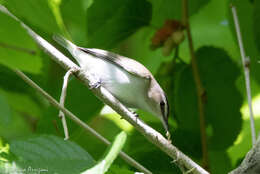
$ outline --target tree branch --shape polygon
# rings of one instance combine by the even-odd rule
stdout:
[[[258,137],[258,139],[255,144],[254,144],[252,149],[248,152],[246,156],[242,162],[239,167],[230,172],[229,174],[259,174],[260,172],[260,137]]]
[[[183,21],[184,25],[186,28],[188,40],[189,47],[191,59],[191,63],[193,75],[197,91],[198,102],[198,106],[200,125],[201,140],[202,148],[202,157],[203,161],[202,162],[202,166],[207,169],[209,169],[209,161],[208,154],[207,139],[206,132],[205,117],[204,106],[205,102],[206,92],[201,82],[197,62],[197,60],[195,56],[194,50],[191,33],[189,22],[188,5],[188,0],[183,0]]]
[[[194,174],[208,174],[208,172],[206,171],[184,154],[180,151],[174,146],[158,132],[143,122],[138,118],[122,104],[110,93],[103,87],[101,86],[98,88],[94,88],[90,89],[99,99],[108,105],[130,123],[145,137],[152,143],[155,145],[169,156],[174,159],[176,164],[188,170],[192,169]],[[79,69],[77,65],[76,65],[45,40],[38,35],[27,26],[18,19],[14,17],[28,32],[31,37],[51,56],[51,58],[55,61],[66,70],[73,69]],[[88,87],[92,80],[92,77],[85,72],[80,70],[74,74],[78,79]],[[52,103],[61,110],[67,115],[74,115],[67,110],[66,110],[57,103]],[[7,9],[0,5],[0,11],[11,14],[7,10]],[[69,117],[78,123],[83,122],[78,119],[79,118]],[[103,136],[99,138],[104,139]],[[92,133],[94,131],[91,129]],[[83,124],[80,125],[83,126]],[[89,129],[89,127],[86,128]]]
[[[242,62],[243,65],[245,78],[247,95],[249,109],[250,117],[250,122],[252,141],[252,145],[254,145],[256,141],[256,137],[255,128],[254,118],[252,106],[251,88],[250,85],[250,61],[249,57],[246,57],[242,39],[239,23],[237,14],[235,6],[231,5],[232,15],[233,13],[233,18],[235,26],[237,37],[239,45]]]

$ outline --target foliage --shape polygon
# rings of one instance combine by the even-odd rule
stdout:
[[[81,46],[105,49],[133,58],[144,64],[154,75],[167,94],[169,100],[171,113],[169,120],[173,143],[186,154],[199,163],[202,159],[198,107],[196,89],[191,68],[187,37],[166,57],[162,53],[163,47],[153,50],[150,47],[154,34],[169,20],[182,22],[182,0],[176,0],[80,0],[76,1],[72,0],[0,0],[0,4],[5,5],[10,11],[44,38],[52,43],[70,57],[70,55],[52,40],[52,35],[59,33]],[[68,119],[69,130],[72,142],[64,142],[61,138],[63,134],[63,129],[56,109],[51,106],[45,99],[28,86],[9,69],[17,68],[25,72],[44,89],[58,100],[60,94],[64,71],[43,52],[16,21],[0,12],[0,153],[0,173],[4,173],[6,168],[17,170],[32,168],[42,169],[47,168],[50,173],[57,172],[79,173],[94,166],[97,160],[102,158],[106,147],[90,134],[85,132]],[[203,85],[206,91],[205,107],[207,142],[211,173],[216,174],[226,173],[235,167],[251,146],[249,139],[250,132],[248,118],[245,112],[240,112],[242,105],[247,103],[244,84],[243,71],[229,2],[225,0],[204,0],[194,1],[190,0],[189,9],[192,37],[197,59],[199,72]],[[127,130],[128,138],[123,149],[128,154],[154,173],[180,173],[179,169],[172,163],[170,158],[151,144],[132,127],[124,128],[125,124],[123,120],[117,119],[118,115],[113,113],[104,114],[102,110],[103,104],[80,82],[72,78],[68,87],[68,94],[65,106],[74,113],[82,120],[91,126],[108,139],[112,140],[122,129]],[[259,95],[258,89],[260,80],[258,62],[260,51],[260,3],[256,0],[237,0],[231,2],[236,6],[246,53],[251,58],[251,80],[253,97]],[[110,161],[108,173],[131,173],[136,170],[119,158],[113,161],[124,144],[123,140],[116,143],[118,147],[116,152],[112,151],[114,158]],[[138,111],[140,118],[160,132],[164,134],[163,128],[159,120],[144,111]],[[260,119],[256,119],[256,124],[260,124]]]

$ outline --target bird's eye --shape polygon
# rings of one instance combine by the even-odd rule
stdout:
[[[160,103],[160,106],[164,106],[165,104],[162,100]]]
[[[166,102],[162,101],[160,103],[160,107],[163,117],[165,114],[165,103]]]

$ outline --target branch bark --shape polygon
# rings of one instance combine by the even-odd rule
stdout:
[[[252,149],[248,152],[246,156],[242,162],[239,167],[230,172],[229,174],[259,174],[260,172],[260,137],[258,137],[258,139],[256,143],[254,145]]]
[[[158,132],[143,122],[138,118],[122,104],[110,93],[106,89],[102,87],[90,89],[99,99],[108,105],[124,118],[126,120],[130,123],[146,138],[173,159],[176,164],[182,168],[187,170],[191,170],[195,174],[208,174],[208,172],[201,167],[174,146],[165,138]],[[51,57],[55,61],[66,70],[75,69],[79,69],[79,67],[70,60],[45,40],[33,31],[21,21],[14,16],[4,7],[0,5],[0,11],[4,12],[12,16],[16,20],[21,23],[21,24],[27,31],[31,37],[35,40],[37,44],[45,50]],[[73,74],[83,83],[89,88],[89,85],[92,81],[92,77],[85,72],[80,70]],[[69,113],[62,108],[59,103],[54,104],[67,115]]]
[[[198,104],[198,108],[200,124],[200,130],[202,149],[202,166],[208,170],[209,170],[209,160],[208,155],[207,138],[206,134],[205,115],[205,111],[204,106],[205,102],[206,92],[201,82],[197,63],[197,59],[196,59],[193,45],[190,27],[189,23],[188,4],[188,0],[183,0],[183,8],[182,6],[183,12],[183,21],[184,25],[186,28],[188,40],[189,47],[191,59],[191,63],[193,75],[196,87],[197,92]]]

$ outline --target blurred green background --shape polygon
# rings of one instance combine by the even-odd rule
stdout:
[[[195,161],[201,164],[202,159],[200,133],[196,89],[193,78],[187,39],[185,29],[185,39],[178,46],[178,54],[175,47],[167,56],[163,55],[164,44],[155,50],[151,49],[152,39],[156,32],[164,25],[167,20],[182,21],[182,0],[33,0],[0,0],[0,3],[36,32],[70,57],[69,53],[52,40],[52,35],[58,33],[63,35],[81,47],[94,47],[112,51],[139,61],[147,67],[154,75],[165,91],[168,96],[171,109],[169,121],[173,144]],[[63,129],[58,114],[58,110],[51,106],[45,99],[13,73],[9,68],[18,68],[24,72],[55,98],[59,100],[63,78],[65,71],[45,54],[21,26],[18,22],[5,14],[0,13],[0,167],[16,165],[22,167],[30,165],[36,167],[49,166],[49,172],[57,170],[62,173],[63,166],[70,166],[66,173],[79,173],[88,168],[101,158],[107,148],[101,142],[67,118],[72,144],[68,146],[57,137],[63,138]],[[250,125],[243,70],[234,28],[230,7],[230,1],[222,0],[203,0],[193,1],[189,0],[190,26],[201,79],[206,91],[205,113],[206,117],[206,128],[210,171],[214,174],[222,174],[232,170],[239,164],[252,145],[251,140]],[[170,158],[149,142],[129,124],[100,101],[82,84],[77,79],[73,78],[69,82],[67,97],[65,106],[82,120],[111,141],[123,130],[127,132],[128,137],[123,149],[128,154],[154,173],[181,173]],[[254,0],[235,0],[231,2],[236,6],[237,10],[246,53],[251,59],[250,67],[253,102],[257,135],[260,129],[260,95],[259,91],[260,73],[259,63],[260,49],[260,1]],[[120,158],[116,159],[108,173],[134,173],[135,169],[130,166]],[[163,128],[159,120],[148,113],[138,111],[141,119],[154,128],[164,134]],[[77,148],[77,153],[69,150],[69,146]],[[61,153],[51,154],[64,149],[65,156]],[[85,152],[87,157],[81,157]]]

